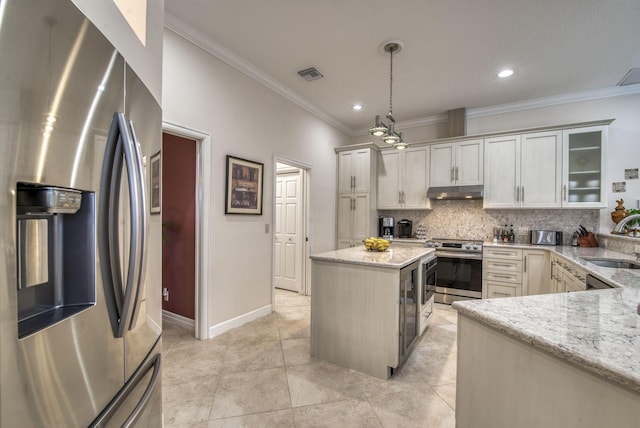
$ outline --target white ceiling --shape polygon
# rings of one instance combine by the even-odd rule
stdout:
[[[405,47],[394,59],[393,114],[400,125],[439,115],[455,108],[475,109],[547,97],[613,88],[631,68],[640,67],[640,0],[413,0],[165,0],[167,26],[200,41],[201,45],[216,46],[235,61],[280,89],[352,135],[360,133],[372,125],[375,114],[385,115],[389,105],[389,56],[380,49],[383,42],[394,39],[402,41]],[[307,82],[296,71],[316,66],[325,75],[323,79]],[[504,67],[512,67],[516,73],[506,80],[495,76]],[[350,108],[357,101],[365,107],[359,113]],[[629,91],[640,91],[640,85],[635,84]]]

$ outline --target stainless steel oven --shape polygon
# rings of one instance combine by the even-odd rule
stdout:
[[[482,241],[468,241],[452,239],[435,239],[427,242],[427,246],[436,248],[437,264],[437,275],[435,291],[435,302],[449,304],[457,300],[480,299],[482,295]]]

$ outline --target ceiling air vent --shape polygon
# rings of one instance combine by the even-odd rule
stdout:
[[[620,81],[617,85],[618,86],[624,86],[636,84],[640,83],[640,68],[631,68],[627,73]]]
[[[319,79],[324,77],[322,73],[316,68],[315,67],[311,67],[297,72],[297,74],[301,76],[303,78],[308,81],[311,81]]]

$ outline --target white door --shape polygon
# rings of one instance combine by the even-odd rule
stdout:
[[[276,181],[276,193],[275,268],[275,275],[276,287],[297,292],[301,292],[302,274],[302,265],[301,248],[302,226],[301,209],[302,205],[301,196],[300,175],[298,171],[294,173],[278,174]]]

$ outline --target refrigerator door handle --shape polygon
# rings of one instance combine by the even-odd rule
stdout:
[[[141,247],[140,236],[140,219],[141,215],[140,211],[139,176],[136,160],[134,143],[130,135],[123,113],[117,113],[117,118],[119,126],[125,164],[127,172],[131,221],[130,226],[131,235],[130,240],[129,258],[128,262],[123,304],[120,323],[118,327],[118,337],[123,337],[132,316],[132,312],[134,305],[134,296],[136,283],[139,278],[140,265],[139,260]]]
[[[140,204],[139,205],[140,209],[139,213],[141,226],[140,228],[139,243],[140,251],[139,260],[138,275],[136,279],[135,295],[133,303],[132,315],[129,324],[129,330],[134,329],[140,309],[143,294],[142,294],[145,281],[146,265],[146,245],[148,226],[146,206],[144,173],[142,156],[139,142],[136,135],[133,121],[129,121],[129,126],[131,133],[134,150],[135,160],[138,177],[138,192]]]
[[[135,305],[132,301],[137,294],[136,289],[139,281],[142,244],[140,227],[141,209],[140,185],[141,172],[136,160],[138,156],[137,150],[134,146],[123,113],[115,112],[107,140],[101,175],[98,226],[99,253],[102,265],[101,269],[105,292],[105,297],[115,337],[123,337],[132,315],[132,310]],[[119,210],[120,188],[123,166],[126,167],[128,181],[130,210],[131,214],[130,231],[131,235],[125,285],[123,289],[123,273],[120,263],[118,218]]]
[[[120,173],[122,166],[122,151],[120,139],[120,131],[116,114],[114,114],[107,137],[100,181],[100,193],[99,197],[97,230],[98,238],[98,249],[101,266],[101,275],[103,283],[106,304],[114,336],[117,337],[122,307],[122,282],[120,261],[118,253],[117,215],[118,209],[118,194],[120,182]]]
[[[118,393],[109,404],[90,425],[89,428],[107,427],[111,418],[116,414],[120,407],[126,400],[130,393],[136,388],[151,369],[154,370],[142,396],[121,427],[133,427],[149,403],[161,377],[161,354],[157,353],[150,361],[139,369]]]
[[[122,426],[124,428],[128,428],[134,426],[141,414],[143,412],[150,401],[160,378],[161,368],[161,354],[157,353],[153,359],[150,367],[142,373],[145,374],[153,367],[153,371],[152,376],[143,395],[132,412]]]

